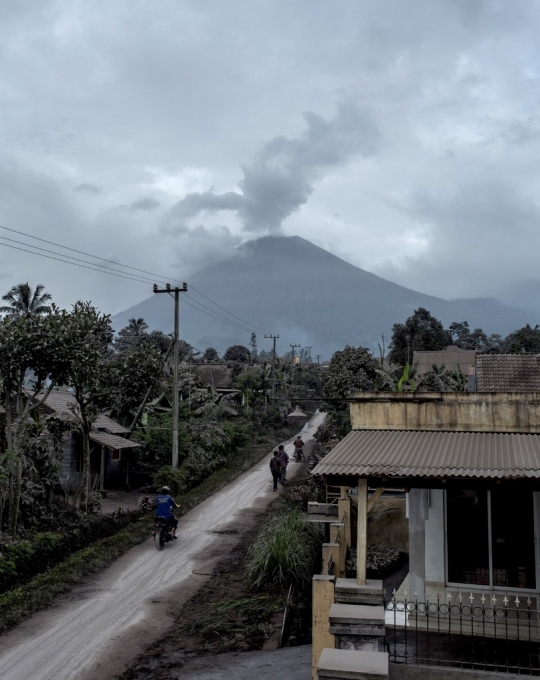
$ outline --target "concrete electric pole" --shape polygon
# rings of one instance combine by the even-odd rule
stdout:
[[[172,287],[167,283],[165,289],[158,289],[158,285],[154,284],[153,293],[166,293],[174,297],[175,304],[174,321],[173,350],[173,418],[172,441],[172,468],[178,468],[179,459],[178,452],[179,407],[178,382],[179,356],[179,294],[188,290],[186,282],[182,288],[176,287]]]
[[[279,337],[279,333],[278,335],[269,334],[265,334],[265,338],[273,339],[273,351],[272,374],[272,399],[276,398],[275,397],[275,378],[276,356],[276,341]]]
[[[299,344],[289,344],[292,349],[292,358],[291,379],[291,383],[292,381],[295,369],[295,348],[302,346]]]

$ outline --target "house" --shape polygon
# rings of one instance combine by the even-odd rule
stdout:
[[[433,366],[444,366],[445,370],[452,370],[460,369],[465,376],[469,375],[471,367],[474,370],[476,359],[478,354],[478,350],[465,350],[455,345],[451,345],[440,351],[417,351],[413,352],[413,365],[416,366],[418,378],[433,370]]]
[[[391,660],[407,663],[434,663],[451,666],[459,658],[475,669],[482,659],[484,670],[529,668],[523,640],[538,653],[540,640],[539,617],[540,569],[540,392],[499,392],[357,393],[349,407],[353,429],[312,471],[323,476],[329,485],[358,489],[357,582],[365,581],[366,530],[369,505],[386,489],[404,489],[407,493],[409,525],[409,574],[394,596],[386,594],[386,627]],[[436,637],[439,647],[426,655],[425,650]],[[506,662],[499,648],[505,644]],[[418,642],[418,631],[427,636]]]
[[[92,486],[97,485],[101,489],[122,487],[128,483],[128,452],[141,446],[125,437],[130,431],[101,412],[97,417],[93,424],[90,436],[90,473]],[[71,478],[82,471],[82,436],[76,424],[77,403],[72,393],[65,389],[56,389],[50,393],[42,406],[44,412],[61,416],[74,423],[73,429],[64,435],[62,444],[63,452],[62,465],[60,477],[64,479]]]

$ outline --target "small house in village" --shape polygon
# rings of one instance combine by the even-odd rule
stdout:
[[[90,470],[91,480],[100,489],[123,487],[126,483],[129,465],[128,461],[129,451],[137,448],[141,445],[125,437],[130,431],[101,412],[94,422],[90,436]],[[82,471],[82,435],[78,429],[76,423],[77,402],[72,394],[66,389],[58,389],[51,392],[42,407],[46,413],[59,415],[73,421],[73,429],[63,436],[63,456],[60,477],[66,479],[71,477]]]

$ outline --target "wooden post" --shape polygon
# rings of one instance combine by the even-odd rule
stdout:
[[[105,448],[102,444],[101,447],[101,453],[100,474],[100,491],[104,490],[105,465]]]
[[[338,501],[338,517],[339,521],[343,521],[345,526],[345,543],[347,548],[351,548],[352,543],[351,540],[351,502],[349,498],[340,498]]]
[[[357,544],[357,583],[360,585],[366,585],[366,569],[367,547],[367,505],[368,487],[366,478],[358,478],[358,521]]]

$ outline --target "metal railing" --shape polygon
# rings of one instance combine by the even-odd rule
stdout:
[[[539,653],[540,649],[540,613],[530,597],[505,597],[454,594],[448,593],[445,599],[436,598],[422,602],[417,600],[399,599],[395,596],[385,603],[386,633],[386,644],[390,661],[396,663],[446,666],[536,676],[540,675]]]

